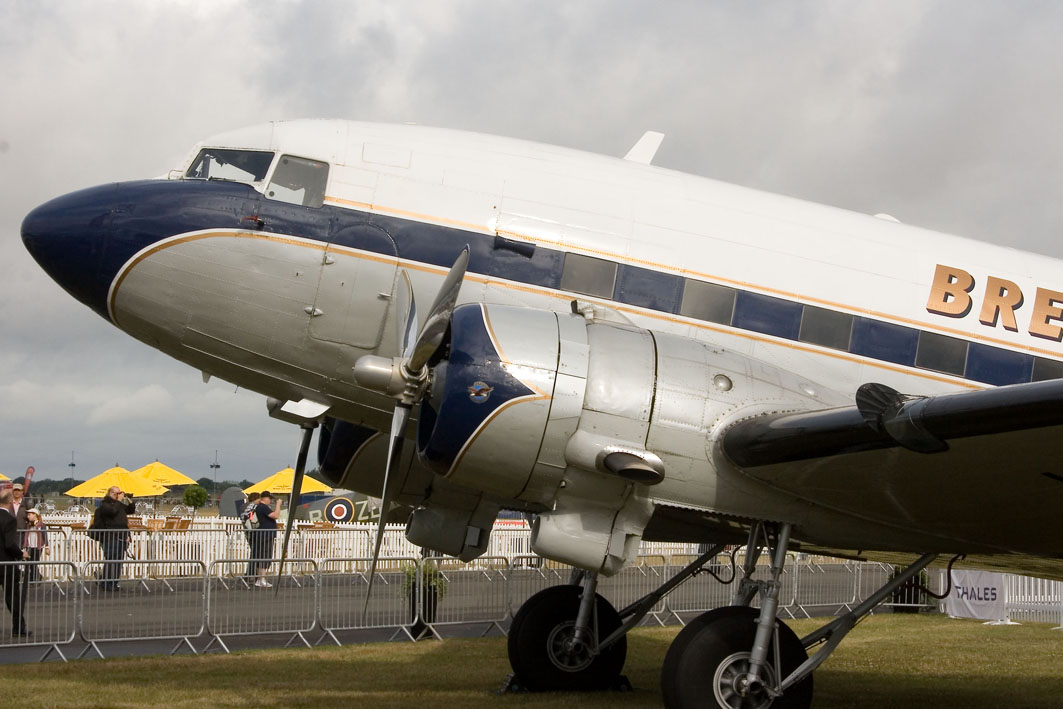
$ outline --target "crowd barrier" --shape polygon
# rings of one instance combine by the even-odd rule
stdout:
[[[417,558],[409,556],[379,558],[373,576],[372,603],[365,603],[370,590],[369,576],[372,564],[372,557],[358,557],[327,559],[318,564],[318,589],[319,593],[318,618],[322,634],[315,644],[329,640],[338,645],[343,644],[336,634],[343,631],[374,629],[393,629],[415,639],[408,628],[414,625],[418,611],[416,604],[410,605],[410,595],[403,592],[417,576],[419,566]]]
[[[1004,574],[1005,612],[1004,622],[1030,622],[1055,623],[1053,630],[1063,630],[1063,582],[1016,575]]]
[[[449,557],[402,554],[379,558],[373,576],[370,596],[370,555],[323,557],[296,555],[282,563],[276,558],[253,559],[247,552],[253,547],[245,542],[227,548],[244,556],[221,559],[163,557],[122,560],[119,591],[107,588],[117,562],[92,557],[81,561],[2,562],[0,575],[17,566],[25,574],[23,610],[32,635],[13,635],[9,615],[0,610],[0,647],[40,651],[39,659],[68,659],[69,654],[105,656],[108,642],[137,640],[172,642],[170,653],[229,652],[232,638],[272,633],[287,638],[288,645],[342,644],[345,632],[384,629],[413,640],[430,635],[443,638],[457,625],[482,627],[482,634],[501,632],[525,600],[545,588],[572,581],[573,568],[529,554],[489,555],[465,564]],[[780,615],[794,618],[839,614],[864,600],[888,579],[893,567],[871,562],[842,561],[795,555],[787,564],[780,596]],[[721,555],[651,608],[643,623],[684,623],[699,613],[729,604],[736,588],[726,583],[734,573],[729,556]],[[689,555],[646,554],[615,576],[599,580],[598,591],[619,610],[647,595],[696,557]],[[1009,576],[1009,616],[1063,624],[1063,583]],[[300,552],[346,549],[345,542],[320,548],[316,535],[305,535]],[[944,588],[944,572],[931,572],[926,580],[935,592]],[[165,537],[153,549],[192,554],[192,546],[167,547]],[[894,597],[887,605],[911,605],[914,599]],[[753,578],[763,578],[767,566],[759,565]],[[267,571],[263,578],[254,573],[259,564]],[[930,598],[916,603],[938,605]]]

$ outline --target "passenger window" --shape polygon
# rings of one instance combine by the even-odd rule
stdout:
[[[1005,385],[1030,381],[1035,358],[1027,354],[1003,349],[979,343],[969,343],[965,374],[965,378],[994,385]]]
[[[561,280],[560,289],[590,295],[612,299],[617,270],[617,264],[606,260],[573,253],[566,253]]]
[[[283,154],[266,189],[266,197],[275,200],[310,207],[319,207],[323,205],[328,174],[328,163]]]
[[[804,305],[798,340],[844,351],[848,351],[854,319],[852,315],[808,305]]]
[[[736,294],[735,289],[728,287],[695,280],[687,279],[684,286],[682,302],[680,308],[680,315],[690,317],[704,321],[730,325],[733,312]]]
[[[737,292],[732,325],[735,327],[793,340],[798,338],[803,306],[799,303],[761,294],[744,291]]]
[[[968,343],[964,340],[924,331],[919,333],[919,339],[916,357],[916,366],[923,368],[962,376],[964,374],[967,356]]]
[[[274,156],[272,152],[210,148],[201,149],[184,176],[195,179],[215,179],[249,183],[264,180]]]
[[[918,331],[912,328],[870,319],[857,317],[854,322],[849,351],[854,354],[910,366],[914,363],[918,341]]]
[[[1035,358],[1033,368],[1032,381],[1041,381],[1055,379],[1063,379],[1063,362],[1042,358]]]

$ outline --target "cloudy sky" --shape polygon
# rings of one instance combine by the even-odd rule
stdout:
[[[223,478],[257,478],[294,462],[298,430],[267,418],[262,398],[217,381],[204,385],[198,373],[132,340],[62,292],[32,261],[18,238],[21,219],[34,206],[56,195],[95,184],[166,173],[200,139],[223,130],[272,119],[319,117],[417,123],[488,132],[621,156],[648,128],[666,133],[658,165],[861,211],[890,213],[902,221],[1063,257],[1063,68],[1063,3],[1026,1],[738,2],[446,2],[264,2],[60,2],[11,0],[0,4],[0,406],[0,472],[15,476],[34,464],[40,476],[64,477],[73,450],[77,477],[85,478],[117,463],[132,469],[157,458],[195,477],[208,476],[217,450]]]

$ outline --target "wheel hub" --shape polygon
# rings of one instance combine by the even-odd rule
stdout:
[[[761,668],[761,674],[759,680],[751,681],[750,674],[750,652],[739,652],[726,657],[716,669],[712,686],[719,706],[734,709],[764,709],[772,705],[774,698],[766,689],[770,686],[776,686],[774,669],[766,665]]]
[[[578,672],[584,670],[592,664],[595,657],[590,647],[577,636],[575,622],[569,621],[558,625],[552,630],[547,640],[548,657],[557,668],[567,672]]]

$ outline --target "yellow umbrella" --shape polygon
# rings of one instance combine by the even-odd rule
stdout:
[[[156,460],[156,461],[133,471],[132,475],[138,475],[162,486],[187,485],[196,484],[196,481],[176,470]]]
[[[274,474],[243,490],[245,493],[269,491],[273,493],[292,493],[294,470],[289,467]],[[301,493],[314,492],[329,492],[333,489],[308,475],[304,475],[301,489]]]
[[[141,476],[133,474],[121,467],[114,467],[68,490],[64,494],[74,497],[80,497],[101,498],[106,496],[108,489],[113,486],[117,486],[128,494],[143,496],[159,495],[166,492],[167,488]]]
[[[0,474],[0,480],[8,480],[11,479],[1,473]]]

